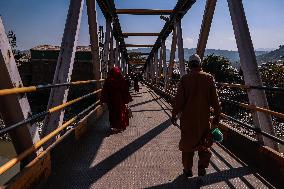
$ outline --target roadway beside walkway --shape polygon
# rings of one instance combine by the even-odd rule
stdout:
[[[180,136],[180,131],[178,127],[171,125],[170,118],[170,105],[146,86],[142,86],[141,92],[132,94],[134,100],[130,105],[134,117],[130,120],[130,125],[125,132],[108,136],[108,117],[107,113],[101,118],[96,126],[74,147],[73,152],[66,161],[53,172],[45,188],[76,188],[80,189],[95,188],[151,188],[155,189],[162,188],[175,188],[179,189],[184,188],[273,188],[270,184],[263,179],[254,169],[248,166],[232,154],[221,145],[215,143],[212,150],[213,154],[207,176],[201,178],[197,176],[197,165],[194,166],[194,178],[186,179],[182,173],[181,153],[178,149],[178,144]]]

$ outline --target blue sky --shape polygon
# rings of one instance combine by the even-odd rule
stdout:
[[[69,4],[69,0],[0,0],[0,14],[3,20],[6,31],[10,30],[14,30],[16,34],[19,49],[29,49],[40,44],[45,44],[60,45],[62,37]],[[280,44],[284,44],[284,13],[283,9],[284,5],[284,0],[243,0],[244,5],[253,42],[255,48],[277,48]],[[227,0],[218,0],[217,6],[208,42],[207,48],[236,50],[236,46],[230,18],[227,4]],[[188,48],[192,48],[196,47],[201,23],[206,0],[197,0],[191,9],[184,18],[182,22],[183,30],[184,46]],[[119,15],[123,32],[159,32],[165,23],[157,16],[145,16]],[[117,8],[143,8],[166,9],[172,9],[178,0],[115,0]],[[79,39],[79,45],[89,45],[89,40],[86,7],[84,8]],[[151,44],[155,42],[156,38],[152,37],[131,37],[125,40],[128,43]],[[100,25],[104,25],[104,19],[98,7],[98,21]],[[167,42],[168,49],[171,42],[170,36]]]

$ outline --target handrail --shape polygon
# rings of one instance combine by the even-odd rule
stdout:
[[[14,129],[18,127],[26,124],[36,120],[45,116],[49,114],[60,110],[69,106],[82,100],[98,93],[101,92],[102,89],[98,89],[100,90],[97,90],[82,96],[72,100],[59,105],[49,109],[43,112],[41,112],[37,114],[33,115],[28,118],[23,120],[8,127],[6,127],[0,130],[0,136],[9,132],[9,131]]]
[[[247,108],[247,109],[261,112],[275,116],[279,118],[284,119],[284,114],[282,113],[277,112],[264,108],[256,106],[243,103],[227,99],[223,98],[219,98],[223,101],[237,105],[241,107]],[[229,84],[227,85],[231,85],[235,87],[240,87],[238,86],[242,87],[247,88],[247,86],[238,84]],[[168,92],[169,92],[173,94],[174,94],[174,92],[168,89],[167,93]]]
[[[225,101],[229,103],[237,105],[241,107],[248,108],[246,109],[262,112],[268,114],[270,114],[279,118],[280,118],[284,119],[284,114],[277,112],[264,108],[263,108],[256,106],[243,103],[238,102],[236,101],[223,98],[219,98],[223,101]]]
[[[26,93],[36,92],[37,90],[41,90],[58,87],[67,86],[79,85],[86,84],[94,83],[98,82],[102,82],[105,80],[103,79],[99,80],[92,80],[78,81],[65,83],[55,84],[37,85],[37,86],[19,87],[8,89],[1,89],[0,92],[0,96],[15,94]]]
[[[34,145],[15,157],[10,160],[6,163],[0,167],[0,176],[19,162],[21,161],[29,155],[34,152],[38,149],[49,140],[55,136],[64,129],[77,120],[81,119],[85,114],[85,113],[89,111],[100,102],[98,100],[97,102],[93,104],[81,112],[77,115],[67,121],[49,134],[34,144]],[[94,109],[95,110],[96,110],[101,106],[99,106]]]
[[[263,131],[259,128],[256,128],[251,125],[245,123],[239,120],[225,114],[221,113],[221,117],[222,117],[229,120],[233,121],[241,125],[241,126],[254,131],[257,133],[261,134],[266,137],[270,139],[283,145],[284,145],[284,140],[281,139],[277,137]]]
[[[284,88],[282,87],[277,87],[261,86],[252,86],[240,84],[228,83],[215,82],[216,85],[219,85],[231,88],[239,88],[245,90],[255,89],[262,90],[270,91],[279,92],[284,92]]]
[[[239,88],[247,90],[252,89],[264,90],[271,91],[280,92],[284,92],[284,88],[280,87],[276,87],[260,86],[253,86],[238,84],[224,83],[216,82],[217,85],[220,85],[232,88]]]

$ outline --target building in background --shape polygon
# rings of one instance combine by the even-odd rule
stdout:
[[[19,67],[19,70],[24,86],[39,85],[45,84],[49,84],[53,82],[53,78],[55,71],[58,57],[60,50],[60,46],[44,45],[40,45],[30,49],[30,55],[28,61],[20,62],[18,63]],[[72,76],[70,81],[89,80],[95,79],[94,78],[92,61],[91,48],[88,46],[78,46],[75,54],[75,58]],[[27,95],[29,99],[32,109],[37,112],[42,111],[46,106],[48,101],[49,95],[49,90],[43,90],[45,91],[40,91],[35,95],[32,93]],[[93,91],[96,87],[92,84],[86,84],[88,85],[83,85],[71,87],[69,91],[68,99],[73,99],[83,94],[86,94]]]

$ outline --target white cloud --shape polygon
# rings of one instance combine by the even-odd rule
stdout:
[[[235,37],[231,36],[232,37],[228,37],[227,40],[231,41],[235,41]]]
[[[220,39],[219,42],[219,44],[223,45],[224,44],[224,40],[222,39]]]
[[[165,43],[166,43],[167,48],[171,46],[172,42],[171,40],[167,39]]]
[[[183,44],[185,48],[195,48],[194,44],[195,44],[194,42],[194,38],[189,37],[185,37],[183,41],[184,44]]]

